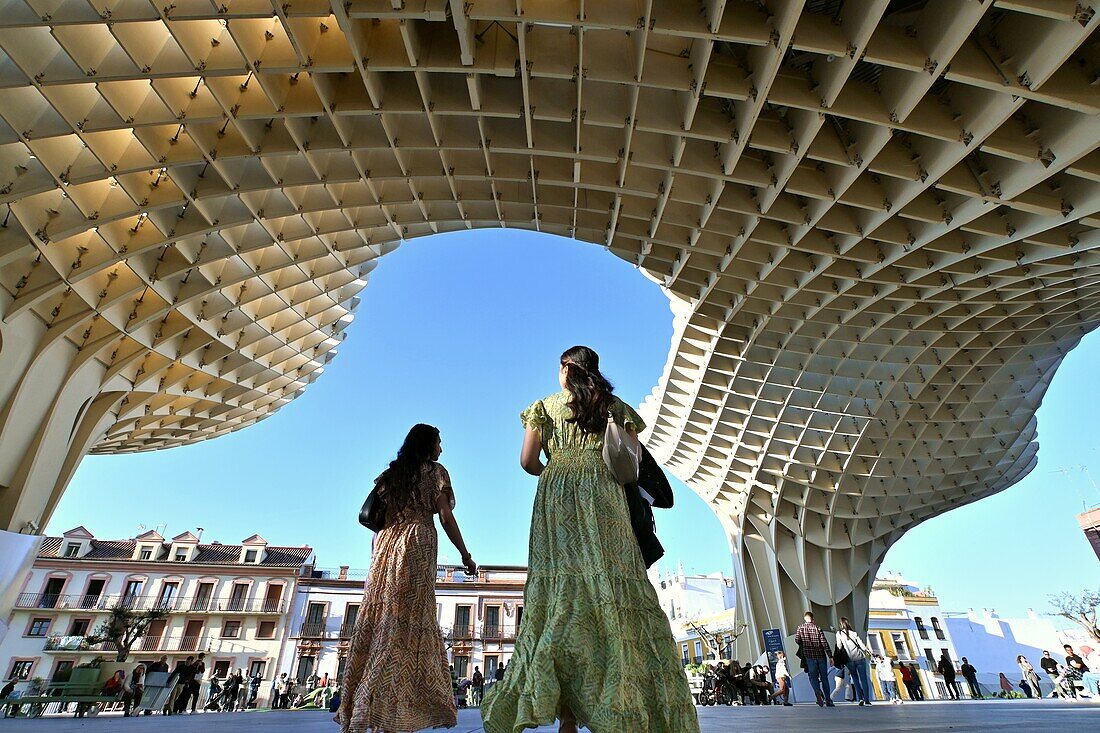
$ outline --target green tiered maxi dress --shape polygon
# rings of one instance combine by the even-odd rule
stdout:
[[[523,620],[505,678],[487,690],[482,708],[485,733],[512,733],[554,722],[564,705],[571,709],[579,725],[595,733],[699,733],[698,720],[670,627],[649,580],[632,530],[623,491],[602,460],[603,434],[588,434],[565,419],[570,416],[569,392],[563,391],[535,403],[520,415],[524,425],[538,429],[549,461],[538,482],[529,545],[529,570],[525,591]],[[616,398],[613,413],[618,424],[641,431],[645,425],[635,411]]]

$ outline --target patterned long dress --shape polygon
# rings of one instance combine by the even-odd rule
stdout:
[[[486,733],[511,733],[554,722],[564,704],[572,710],[579,724],[596,733],[698,733],[697,716],[668,621],[647,576],[630,522],[622,485],[617,484],[602,460],[603,435],[587,434],[567,420],[569,393],[564,391],[536,402],[520,415],[524,425],[538,429],[549,461],[538,481],[529,545],[529,571],[525,592],[523,621],[504,680],[490,687],[481,709]],[[617,423],[642,430],[645,424],[629,406],[617,399],[613,411]]]
[[[455,726],[457,714],[443,640],[436,616],[435,582],[437,562],[437,536],[433,516],[436,512],[436,499],[441,492],[448,494],[453,508],[454,496],[447,469],[435,462],[427,464],[422,470],[408,505],[399,512],[388,511],[386,527],[377,536],[369,576],[350,648],[337,719],[345,733],[365,733],[369,731],[406,732],[430,728]]]

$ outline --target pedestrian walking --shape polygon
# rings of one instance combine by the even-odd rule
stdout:
[[[1023,679],[1031,689],[1034,697],[1040,699],[1042,698],[1039,677],[1033,666],[1024,655],[1018,655],[1016,660],[1021,672]]]
[[[876,672],[883,694],[884,699],[888,700],[893,704],[901,704],[902,701],[898,692],[897,683],[891,660],[884,656],[879,656],[875,664]]]
[[[358,733],[376,729],[390,733],[437,727],[454,727],[457,715],[442,634],[436,619],[435,579],[438,542],[433,516],[438,513],[443,528],[461,556],[467,574],[477,575],[477,566],[466,547],[453,512],[455,498],[449,474],[438,461],[443,449],[437,428],[419,423],[409,431],[396,457],[374,483],[385,509],[384,527],[377,535],[367,584],[351,643],[337,719],[344,733]]]
[[[171,691],[163,711],[165,715],[179,714],[183,710],[180,702],[183,697],[191,675],[193,674],[192,667],[194,660],[194,656],[189,656],[184,660],[178,661],[168,680],[170,684]]]
[[[913,689],[915,692],[919,701],[924,701],[926,698],[922,676],[920,668],[916,663],[911,663],[911,667],[913,683]]]
[[[494,678],[495,682],[503,681],[507,666],[507,663],[497,666],[494,674]]]
[[[249,700],[242,705],[245,710],[256,707],[256,698],[260,693],[260,682],[265,680],[257,669],[249,680]]]
[[[774,675],[776,682],[777,688],[771,696],[771,701],[780,700],[784,706],[791,706],[792,704],[789,699],[791,683],[791,679],[787,663],[786,655],[782,650],[776,653],[776,663]]]
[[[191,714],[195,714],[197,705],[200,695],[201,682],[206,669],[204,661],[205,653],[199,653],[192,667],[193,674],[184,692],[187,696],[187,700],[182,704],[185,709],[189,700]]]
[[[899,673],[905,686],[911,701],[921,701],[924,699],[922,686],[919,677],[919,670],[915,665],[899,664]]]
[[[291,704],[295,685],[295,678],[285,675],[281,685],[280,704],[281,709],[289,709]]]
[[[230,674],[226,680],[223,692],[224,709],[228,712],[232,712],[237,708],[238,698],[240,694],[243,683],[243,677],[242,670],[238,669],[237,671]]]
[[[484,688],[484,677],[481,672],[479,666],[475,666],[474,672],[472,678],[473,699],[472,704],[476,706],[480,706],[482,699]]]
[[[803,656],[811,686],[815,694],[819,706],[834,707],[830,692],[828,671],[830,658],[835,659],[827,639],[821,629],[814,622],[814,614],[808,610],[804,615],[804,623],[796,630],[795,639]]]
[[[849,682],[852,686],[859,706],[871,705],[870,661],[871,653],[867,645],[856,633],[848,618],[842,617],[840,621],[840,628],[837,634],[836,648],[843,651],[848,660],[843,664],[848,673]]]
[[[949,656],[947,650],[942,650],[941,656],[938,662],[937,669],[944,679],[945,687],[950,700],[960,700],[961,693],[956,678],[956,671],[954,663]]]
[[[272,696],[271,709],[281,709],[281,691],[287,677],[287,673],[283,672],[279,676],[278,678],[274,678],[272,684]]]
[[[972,699],[984,699],[980,686],[977,680],[977,669],[968,661],[967,657],[961,657],[962,665],[960,669],[962,675],[967,682]]]
[[[596,733],[643,731],[650,733],[698,733],[697,715],[668,620],[647,575],[626,502],[625,491],[602,457],[606,431],[629,443],[646,426],[637,413],[613,394],[613,387],[600,371],[599,357],[590,347],[576,346],[561,355],[558,367],[560,392],[531,404],[521,415],[525,431],[520,463],[526,472],[539,477],[530,532],[528,578],[525,590],[524,614],[507,677],[487,691],[481,710],[486,733],[506,733],[561,721],[560,733],[575,733],[581,725]]]

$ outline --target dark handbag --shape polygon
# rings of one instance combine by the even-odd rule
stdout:
[[[359,523],[371,531],[380,532],[385,527],[386,517],[386,507],[385,500],[380,494],[380,485],[376,483],[364,502],[359,514]]]
[[[638,487],[646,492],[652,499],[652,507],[665,509],[672,508],[674,504],[674,498],[671,486],[664,472],[647,448],[643,444],[639,468]]]
[[[849,654],[847,652],[843,646],[842,648],[839,644],[834,647],[833,662],[835,667],[840,668],[844,667],[850,660]]]
[[[623,487],[632,528],[640,549],[643,561],[647,569],[664,556],[665,550],[656,535],[655,525],[652,510],[649,504],[641,495],[637,483],[629,483]]]
[[[673,496],[671,487],[663,471],[646,447],[642,444],[641,449],[638,481],[625,484],[624,490],[632,528],[639,546],[644,564],[648,568],[664,556],[665,551],[657,536],[652,506],[660,508],[670,508],[673,504]],[[652,498],[653,505],[642,495],[642,490]]]

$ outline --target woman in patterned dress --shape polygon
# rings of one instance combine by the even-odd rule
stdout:
[[[396,458],[377,480],[386,509],[386,526],[376,537],[370,573],[352,640],[337,719],[344,733],[396,733],[456,725],[456,708],[442,635],[436,619],[435,581],[437,564],[437,537],[433,515],[439,512],[441,524],[462,558],[467,574],[476,574],[477,566],[466,548],[452,510],[456,502],[447,470],[437,462],[442,450],[438,429],[421,424],[412,427]]]
[[[520,415],[526,430],[520,463],[527,472],[539,476],[529,544],[529,571],[525,592],[523,621],[505,678],[486,692],[482,710],[485,733],[512,733],[561,720],[560,733],[574,733],[583,725],[594,733],[699,733],[697,716],[668,621],[649,582],[629,518],[623,487],[617,483],[602,459],[603,437],[609,414],[621,426],[636,434],[645,427],[637,413],[612,394],[612,387],[600,372],[597,353],[580,345],[563,353],[558,375],[563,391],[534,403]],[[541,461],[542,451],[549,457],[546,466]]]

